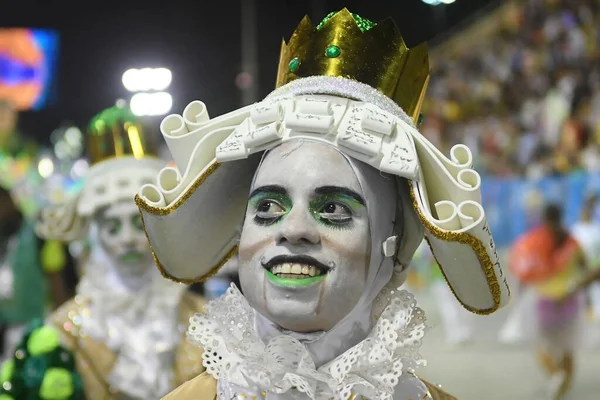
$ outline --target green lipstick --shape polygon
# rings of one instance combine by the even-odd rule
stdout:
[[[312,285],[321,281],[325,278],[325,274],[307,278],[282,278],[278,277],[269,271],[265,269],[266,277],[277,286],[292,288],[306,287]]]
[[[136,263],[141,261],[143,257],[140,253],[136,252],[130,252],[120,257],[121,261],[128,264]]]

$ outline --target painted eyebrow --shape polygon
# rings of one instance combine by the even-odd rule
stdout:
[[[350,189],[345,187],[333,186],[323,186],[315,189],[315,193],[320,195],[343,194],[347,196],[352,198],[361,204],[361,205],[366,206],[366,202],[362,196],[356,192]]]
[[[257,188],[252,191],[249,197],[250,198],[252,198],[257,195],[261,193],[274,193],[279,194],[284,196],[288,196],[288,194],[287,190],[283,187],[278,185],[265,185],[267,186],[262,186]]]

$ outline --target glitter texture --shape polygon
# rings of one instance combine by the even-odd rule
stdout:
[[[421,44],[409,50],[393,20],[388,18],[375,25],[361,18],[344,8],[338,12],[332,13],[316,29],[308,17],[303,18],[287,43],[282,41],[276,84],[277,88],[297,79],[315,76],[343,77],[364,83],[378,90],[396,102],[416,122],[420,111],[429,79],[429,66],[427,44]],[[302,59],[302,66],[295,72],[290,72],[289,63],[294,58]],[[330,46],[338,46],[340,54],[335,49]]]
[[[363,32],[367,31],[376,26],[377,24],[358,15],[352,12],[351,14],[360,30]],[[319,30],[335,15],[339,12],[335,11],[330,13],[317,25],[316,29]]]
[[[398,117],[412,127],[416,129],[414,122],[394,101],[379,91],[366,84],[351,80],[346,78],[322,76],[315,76],[298,79],[293,81],[272,91],[265,99],[273,99],[277,97],[305,95],[312,94],[333,95],[370,103]]]

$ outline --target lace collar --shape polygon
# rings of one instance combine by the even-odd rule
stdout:
[[[233,284],[222,297],[208,303],[203,314],[197,313],[190,321],[188,340],[204,349],[203,363],[209,373],[218,380],[219,398],[230,398],[240,393],[260,398],[281,399],[346,400],[354,393],[368,398],[386,400],[393,399],[399,382],[405,380],[406,375],[425,363],[418,352],[426,329],[424,311],[419,308],[412,294],[403,290],[391,290],[388,303],[371,332],[364,340],[318,369],[305,346],[295,338],[285,334],[272,338],[265,344],[259,337],[254,326],[255,312],[237,288]]]
[[[109,384],[132,398],[143,399],[159,399],[173,389],[173,364],[174,354],[181,341],[181,334],[178,317],[179,303],[187,287],[166,280],[154,269],[149,270],[148,281],[137,291],[129,290],[124,286],[109,259],[98,253],[87,262],[86,271],[77,288],[77,294],[87,300],[88,310],[82,314],[81,326],[88,336],[103,343],[117,355],[114,365],[106,379]]]

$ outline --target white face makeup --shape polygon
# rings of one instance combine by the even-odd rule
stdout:
[[[149,268],[153,268],[152,254],[142,226],[141,219],[138,209],[134,202],[129,200],[115,203],[99,212],[96,216],[96,221],[98,225],[99,242],[116,267],[119,274],[126,279],[132,279],[138,277],[143,277]]]
[[[239,272],[242,289],[251,306],[282,328],[298,332],[327,331],[354,308],[362,293],[367,273],[371,247],[368,215],[362,190],[357,177],[347,160],[335,149],[327,145],[310,142],[288,142],[272,150],[264,159],[253,184],[239,246]]]

